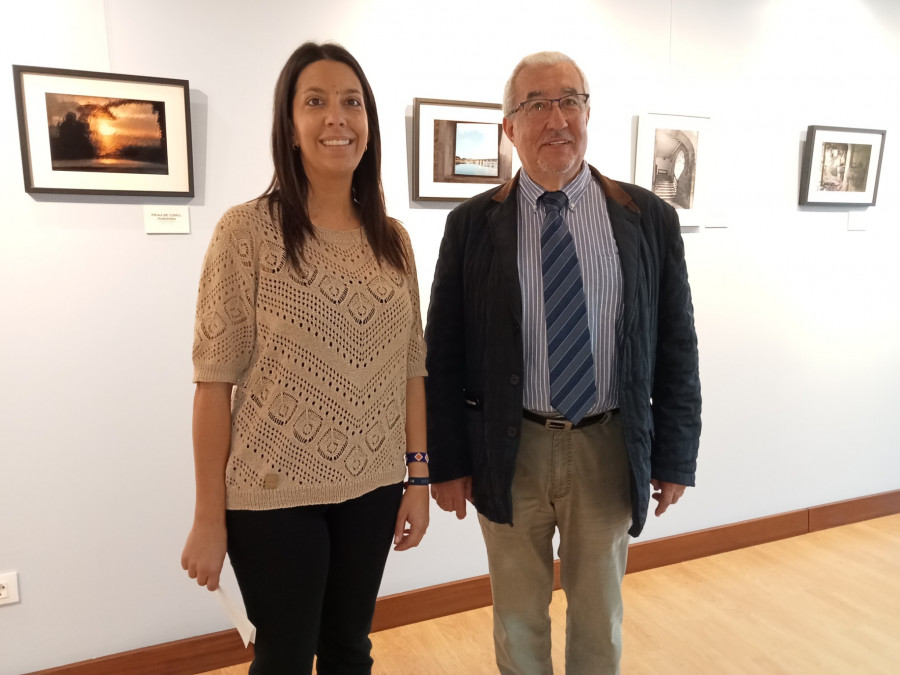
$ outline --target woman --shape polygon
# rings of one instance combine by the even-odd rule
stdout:
[[[227,549],[257,638],[251,673],[310,673],[315,654],[318,673],[370,673],[371,665],[369,633],[377,594],[392,537],[395,551],[417,546],[428,524],[427,466],[424,393],[424,350],[414,261],[407,232],[386,214],[380,179],[380,136],[374,96],[359,63],[343,48],[333,44],[305,43],[289,58],[276,84],[272,141],[275,175],[263,197],[228,210],[216,227],[201,276],[193,354],[195,391],[193,430],[197,496],[194,523],[183,552],[182,565],[199,584],[215,591]],[[409,484],[403,491],[408,462]]]

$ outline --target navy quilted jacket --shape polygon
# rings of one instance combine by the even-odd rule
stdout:
[[[436,268],[426,328],[428,432],[431,477],[435,483],[472,475],[474,504],[485,517],[500,523],[513,523],[511,488],[522,420],[523,362],[521,294],[517,264],[517,177],[462,204],[449,214]],[[701,403],[697,346],[691,297],[676,210],[643,188],[609,180],[591,168],[604,190],[623,275],[623,328],[617,345],[620,374],[619,404],[629,458],[632,487],[632,536],[638,536],[647,517],[651,478],[693,486],[700,432]]]

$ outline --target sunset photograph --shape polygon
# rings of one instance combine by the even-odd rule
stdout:
[[[46,92],[46,98],[51,164],[53,171],[75,171],[160,174],[168,174],[165,121],[165,106],[164,102],[126,99],[117,99]]]

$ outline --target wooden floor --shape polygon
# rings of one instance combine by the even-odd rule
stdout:
[[[900,672],[900,515],[894,515],[625,576],[625,603],[623,675],[895,675]],[[495,675],[491,631],[491,609],[486,608],[372,634],[375,675]],[[565,598],[558,590],[550,607],[553,621],[553,658],[556,674],[564,674]],[[214,671],[208,675],[246,675],[247,664]]]

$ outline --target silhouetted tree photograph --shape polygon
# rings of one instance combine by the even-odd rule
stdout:
[[[168,159],[166,136],[165,103],[158,101],[151,101],[51,93],[47,91],[46,97],[51,163],[53,171],[77,171],[155,174],[168,174]]]

